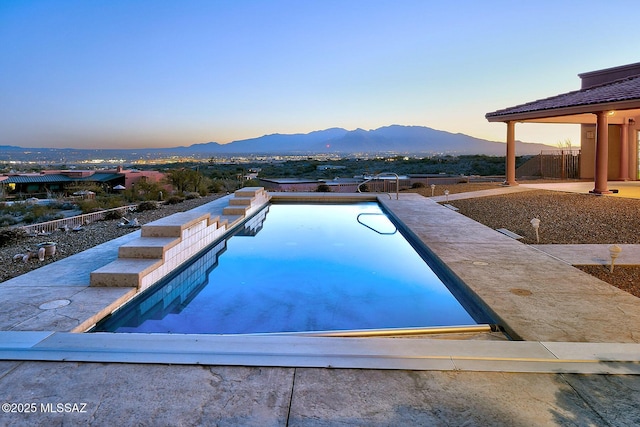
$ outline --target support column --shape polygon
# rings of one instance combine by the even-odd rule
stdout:
[[[514,186],[519,185],[516,181],[515,164],[515,122],[513,121],[506,122],[507,126],[506,154],[506,176],[505,185]]]
[[[619,169],[620,171],[619,180],[624,181],[629,180],[629,120],[625,118],[621,127],[621,136],[620,159],[620,165]]]
[[[595,158],[595,185],[591,193],[598,194],[605,194],[609,193],[607,180],[608,180],[608,111],[602,111],[597,113],[597,119],[596,149]]]

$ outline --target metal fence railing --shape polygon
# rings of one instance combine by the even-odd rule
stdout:
[[[545,178],[575,179],[579,177],[580,149],[560,149],[562,150],[548,151],[542,151],[540,158],[540,166],[541,176]]]
[[[516,174],[517,177],[535,177],[565,179],[576,179],[580,177],[580,149],[560,149],[556,150],[544,150],[538,155],[533,157],[517,169]]]
[[[71,229],[97,221],[103,220],[108,214],[113,213],[123,216],[136,209],[137,205],[127,205],[121,207],[104,210],[96,212],[69,217],[61,219],[23,226],[21,227],[27,234],[50,233],[56,230],[66,227]]]

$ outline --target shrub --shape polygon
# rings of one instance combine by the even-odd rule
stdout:
[[[0,203],[0,210],[3,214],[7,214],[15,216],[19,216],[23,215],[28,211],[28,207],[22,203],[12,203],[14,204]]]
[[[62,218],[62,215],[57,213],[56,211],[47,206],[38,205],[34,205],[24,217],[23,221],[28,224],[33,223],[44,222]]]
[[[107,220],[121,219],[122,218],[122,214],[118,211],[112,210],[114,211],[109,211],[105,213],[104,219]]]
[[[88,199],[84,200],[78,201],[78,205],[81,210],[83,214],[94,212],[100,210],[100,205],[96,199]]]
[[[411,188],[414,189],[424,188],[427,186],[424,183],[420,182],[416,182],[412,184]]]
[[[23,229],[19,228],[2,228],[0,231],[0,246],[12,244],[18,242],[23,239],[26,235],[26,233]]]
[[[168,204],[176,204],[184,202],[185,199],[182,197],[175,195],[174,195],[170,197],[166,200],[167,205]]]
[[[158,204],[154,201],[143,201],[137,205],[137,209],[136,210],[140,212],[145,211],[155,210],[158,209]]]
[[[18,221],[14,216],[5,214],[6,215],[0,215],[0,227],[3,227],[13,225],[17,223]]]
[[[329,185],[325,184],[319,184],[317,188],[316,192],[331,192],[331,188]]]
[[[78,205],[76,205],[70,202],[57,200],[55,201],[54,201],[48,205],[51,209],[64,210],[72,210],[78,208]]]
[[[185,199],[188,200],[201,198],[201,195],[198,193],[193,192],[189,192],[185,194]]]

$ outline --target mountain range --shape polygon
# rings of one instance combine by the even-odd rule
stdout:
[[[337,153],[341,154],[360,153],[379,153],[388,152],[414,154],[449,154],[453,155],[470,154],[479,154],[504,156],[506,147],[504,143],[481,139],[462,134],[436,130],[428,127],[393,125],[372,130],[357,129],[350,131],[340,128],[334,128],[303,134],[275,134],[223,144],[213,142],[192,145],[188,147],[175,147],[179,151],[186,150],[197,153],[227,154],[296,153]],[[532,155],[539,154],[541,150],[549,150],[555,147],[537,143],[518,142],[516,144],[516,154],[521,155]]]
[[[85,149],[57,148],[25,148],[14,146],[0,145],[0,160],[18,160],[26,155],[31,160],[48,158],[67,161],[98,156],[105,158],[122,158],[146,156],[150,157],[167,156],[186,156],[213,157],[217,155],[249,155],[272,154],[292,155],[319,154],[336,154],[341,155],[386,153],[436,155],[469,155],[480,154],[494,156],[504,156],[506,148],[504,143],[481,139],[458,133],[453,133],[420,126],[391,125],[373,130],[332,128],[303,134],[274,134],[222,144],[214,142],[167,148],[133,149],[103,149],[89,148]],[[539,154],[541,150],[555,149],[551,146],[537,143],[528,143],[517,141],[516,146],[516,155],[532,155]]]

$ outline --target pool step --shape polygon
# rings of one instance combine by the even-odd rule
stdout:
[[[218,220],[218,217],[211,219],[209,213],[189,212],[180,212],[160,219],[148,224],[142,225],[141,236],[144,237],[174,237],[178,238],[182,236],[183,231],[191,227],[200,222],[207,221],[209,225]]]
[[[250,215],[254,212],[256,207],[261,207],[268,201],[270,197],[263,187],[246,187],[235,192],[234,197],[230,199],[229,206],[223,209],[223,216],[246,216]]]
[[[255,200],[255,197],[234,197],[230,199],[229,204],[232,206],[251,206],[253,201]]]
[[[199,211],[180,212],[142,226],[140,237],[121,246],[118,251],[118,259],[92,272],[90,281],[91,286],[134,287],[140,291],[147,288],[169,274],[203,249],[222,237],[229,230],[266,205],[271,197],[262,187],[251,187],[238,190],[229,201],[229,206],[223,208],[223,215],[212,217],[210,213]]]
[[[119,259],[91,273],[90,276],[91,286],[114,287],[129,287],[138,288],[144,277],[148,275],[158,268],[163,263],[161,259]]]
[[[239,198],[248,197],[268,197],[268,192],[262,187],[245,187],[234,192],[234,197],[241,197]]]
[[[118,254],[118,258],[130,258],[153,259],[163,259],[166,252],[180,242],[180,238],[164,237],[142,237],[131,241],[119,247]]]
[[[247,213],[251,208],[251,206],[228,206],[230,207],[225,207],[223,210],[223,215],[228,216],[243,216],[247,214]]]

